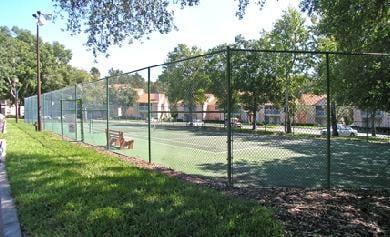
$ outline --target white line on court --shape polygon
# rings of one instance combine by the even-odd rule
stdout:
[[[191,150],[195,150],[207,153],[218,154],[219,154],[219,152],[215,152],[202,149],[190,147],[177,146],[175,145],[165,143],[161,142],[153,141],[151,142],[156,143],[172,147],[179,148],[177,147],[191,149]],[[143,137],[132,136],[135,138],[142,139],[140,140],[148,141],[148,139],[146,139]],[[184,144],[188,144],[190,143],[186,143]]]
[[[152,141],[156,139],[163,141],[171,141],[174,139],[170,139],[155,137],[151,139],[153,140]],[[185,144],[189,145],[193,145],[193,143],[191,143],[179,141],[174,140],[175,143]],[[210,146],[199,145],[195,145],[198,147],[202,147],[206,149],[210,149]],[[147,137],[145,136],[138,136],[141,137],[144,139],[147,139]],[[218,152],[213,152],[216,153]],[[182,138],[181,140],[183,140]],[[176,147],[178,147],[177,145]]]

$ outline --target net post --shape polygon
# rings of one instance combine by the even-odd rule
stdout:
[[[229,46],[227,46],[227,52],[226,50],[227,56],[226,68],[227,86],[228,93],[227,110],[227,161],[227,166],[228,186],[231,187],[232,185],[232,139],[231,118],[231,109],[232,111],[231,104],[231,93],[232,95],[231,89],[232,91],[231,84],[231,50]]]
[[[60,103],[60,113],[61,129],[61,135],[62,139],[64,138],[63,125],[63,101],[61,98]]]
[[[148,162],[151,163],[151,114],[150,93],[151,93],[150,88],[151,81],[150,79],[151,73],[151,69],[152,68],[148,67],[148,82],[147,86],[148,92]]]
[[[330,94],[330,84],[329,59],[329,55],[327,52],[326,57],[326,91],[327,101],[326,105],[327,111],[327,153],[326,151],[327,159],[327,187],[329,190],[331,186],[330,183],[330,177],[331,167],[330,169],[331,163],[331,145],[330,141],[331,137],[330,126],[330,99],[331,101]]]
[[[109,77],[107,77],[106,80],[106,147],[108,151],[110,149],[109,138]]]

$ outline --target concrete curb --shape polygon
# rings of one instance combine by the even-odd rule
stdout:
[[[0,237],[22,237],[20,226],[16,209],[11,195],[10,186],[8,182],[7,176],[6,174],[4,162],[0,162],[0,198],[1,196],[0,204],[1,208],[0,209],[0,232],[1,230]]]

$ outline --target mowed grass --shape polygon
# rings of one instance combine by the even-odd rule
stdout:
[[[151,171],[136,168],[116,158],[107,156],[88,148],[62,141],[46,132],[37,133],[28,125],[22,123],[16,124],[9,120],[7,134],[1,136],[6,138],[8,145],[6,164],[8,175],[23,229],[33,236],[283,236],[282,228],[274,218],[271,211],[254,202],[245,201],[222,194],[213,190],[188,183],[178,179],[164,176]]]

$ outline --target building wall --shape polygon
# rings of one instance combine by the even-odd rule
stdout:
[[[1,109],[0,113],[6,116],[16,116],[16,110],[15,105],[8,105],[11,104],[7,101],[0,101],[1,105]],[[24,116],[24,106],[20,106],[20,116]]]
[[[367,127],[367,117],[365,112],[359,109],[355,108],[353,113],[354,125],[358,126],[359,127]],[[381,115],[380,116],[376,116],[375,121],[375,125],[378,127],[390,128],[390,113],[384,112],[384,111],[377,112]],[[369,113],[368,115],[368,125],[370,128],[371,124],[371,118]]]

